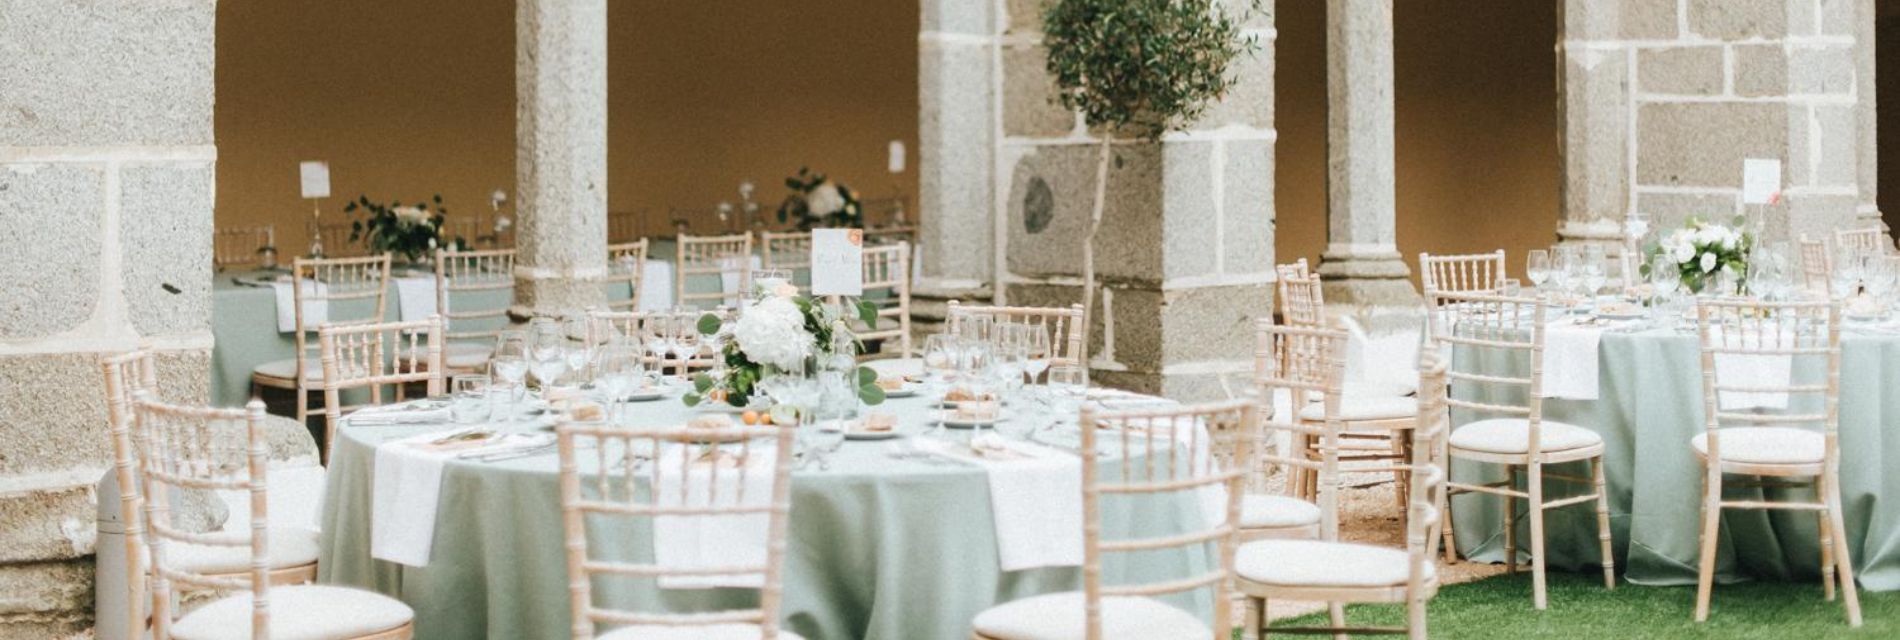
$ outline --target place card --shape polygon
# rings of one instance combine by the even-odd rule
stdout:
[[[1770,204],[1781,189],[1781,162],[1777,159],[1744,159],[1743,191],[1742,198],[1744,204]]]
[[[859,229],[814,229],[813,235],[811,263],[812,267],[812,295],[817,296],[837,295],[846,296],[861,296],[863,291],[862,278],[863,274],[862,259],[863,231]]]
[[[306,161],[300,163],[300,177],[302,198],[309,199],[326,198],[330,196],[330,176],[327,163],[320,161]]]

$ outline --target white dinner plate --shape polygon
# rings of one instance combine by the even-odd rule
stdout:
[[[884,390],[885,398],[902,398],[915,396],[919,391],[919,385],[912,384],[908,384],[898,389],[892,390],[888,389]]]
[[[1000,412],[992,419],[975,419],[959,417],[954,414],[944,416],[942,422],[946,427],[955,428],[971,428],[992,426],[1009,418],[1007,412]]]
[[[871,441],[894,439],[902,435],[894,429],[882,431],[874,431],[858,429],[847,429],[843,431],[846,440]]]
[[[668,395],[669,391],[663,388],[652,388],[633,392],[623,397],[623,401],[642,402],[657,400],[664,398]]]

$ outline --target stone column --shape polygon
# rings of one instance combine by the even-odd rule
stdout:
[[[1858,128],[1858,164],[1857,185],[1860,198],[1855,215],[1862,224],[1879,224],[1884,220],[1878,204],[1878,138],[1876,53],[1877,11],[1875,0],[1852,0],[1854,7],[1854,47],[1856,84],[1855,93]]]
[[[96,499],[94,489],[111,461],[100,354],[150,346],[158,351],[160,385],[176,400],[205,402],[208,392],[211,339],[211,244],[214,198],[214,0],[142,1],[0,2],[0,204],[0,581],[0,638],[60,638],[84,633],[90,628]]]
[[[999,97],[1002,27],[1007,12],[1000,0],[920,0],[919,68],[919,234],[916,246],[923,277],[913,289],[913,323],[920,336],[941,330],[949,299],[989,301],[994,295],[992,283],[997,268],[995,164],[1002,106]],[[1021,3],[1023,11],[1035,11],[1035,3]]]
[[[519,321],[535,315],[562,315],[605,304],[601,282],[606,274],[607,0],[516,0],[517,169],[518,215],[515,318]]]
[[[1558,29],[1560,149],[1562,168],[1557,236],[1562,243],[1616,243],[1631,200],[1630,179],[1630,53],[1618,37],[1675,38],[1675,0],[1637,5],[1626,11],[1605,10],[1604,3],[1590,0],[1564,0]],[[1657,24],[1666,11],[1667,27]],[[1626,17],[1631,23],[1627,29],[1622,26]]]
[[[1252,319],[1271,314],[1273,253],[1273,61],[1275,33],[1270,15],[1257,15],[1242,25],[1261,49],[1234,64],[1239,83],[1189,131],[1167,135],[1159,144],[1125,140],[1115,145],[1102,227],[1096,238],[1097,273],[1103,287],[1095,305],[1090,349],[1093,382],[1188,400],[1224,398],[1220,377],[1239,383],[1251,369]],[[1066,306],[1080,302],[1081,245],[1093,203],[1099,134],[1082,128],[1079,117],[1055,104],[1041,40],[1038,2],[1012,3],[1001,51],[1002,133],[994,179],[1000,202],[1003,298],[1011,305]]]
[[[1318,268],[1329,307],[1344,313],[1356,307],[1415,308],[1421,299],[1409,280],[1409,267],[1397,250],[1395,223],[1395,168],[1392,0],[1327,0],[1328,120],[1328,244]]]

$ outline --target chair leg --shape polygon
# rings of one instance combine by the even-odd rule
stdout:
[[[1591,460],[1594,489],[1597,494],[1596,509],[1598,532],[1600,543],[1601,562],[1606,589],[1614,589],[1616,584],[1612,537],[1609,514],[1603,459],[1599,457]]]
[[[1508,495],[1502,495],[1505,557],[1507,568],[1507,573],[1514,574],[1518,571],[1514,522],[1515,497]],[[1515,491],[1516,483],[1516,470],[1514,466],[1506,465],[1508,480],[1506,488]]]
[[[1447,492],[1440,498],[1438,506],[1442,515],[1439,530],[1442,544],[1444,562],[1448,565],[1456,564],[1459,560],[1455,540],[1455,528],[1453,524],[1453,520],[1451,495]]]
[[[1824,599],[1831,602],[1836,599],[1835,586],[1835,569],[1833,561],[1833,542],[1831,533],[1830,518],[1828,511],[1817,512],[1819,527],[1819,534],[1821,550],[1821,571],[1823,579]],[[1825,480],[1817,480],[1816,485],[1817,499],[1825,505],[1826,499]]]
[[[1703,526],[1701,532],[1698,582],[1694,620],[1700,622],[1706,621],[1709,613],[1713,574],[1715,569],[1716,549],[1720,518],[1721,477],[1718,460],[1710,460],[1703,487],[1702,522]]]
[[[1260,640],[1264,635],[1262,631],[1264,627],[1266,603],[1262,598],[1246,597],[1246,610],[1243,617],[1243,628],[1241,636],[1242,640]]]
[[[1853,569],[1847,544],[1836,469],[1831,468],[1825,470],[1823,475],[1827,488],[1826,502],[1832,540],[1836,548],[1834,557],[1850,627],[1860,627],[1863,623]]]
[[[1334,629],[1343,629],[1345,626],[1345,617],[1343,611],[1343,605],[1339,603],[1328,603],[1329,620]],[[1348,636],[1343,633],[1334,633],[1334,640],[1348,640]]]
[[[1543,485],[1541,463],[1533,460],[1528,467],[1528,481],[1530,529],[1533,567],[1534,605],[1537,610],[1547,609],[1544,515]]]
[[[1426,640],[1428,636],[1427,631],[1426,599],[1412,595],[1408,599],[1407,608],[1408,606],[1406,630],[1409,640]]]

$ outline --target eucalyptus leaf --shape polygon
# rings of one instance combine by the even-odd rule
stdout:
[[[882,403],[886,399],[885,392],[882,388],[872,384],[860,386],[858,392],[859,397],[862,402],[867,405],[877,405]]]
[[[704,373],[694,375],[693,380],[695,391],[701,394],[707,393],[713,387],[713,381],[709,375]]]
[[[697,323],[697,330],[703,335],[712,335],[717,333],[721,326],[721,322],[718,316],[714,314],[709,313],[702,316]]]
[[[877,372],[869,367],[863,366],[857,367],[857,377],[859,385],[874,385],[878,377]]]
[[[856,303],[859,319],[865,323],[870,330],[876,330],[879,317],[877,305],[867,300],[860,300]]]
[[[683,396],[682,400],[685,405],[689,407],[695,407],[702,401],[702,397],[697,394],[692,394],[690,393]]]

